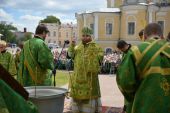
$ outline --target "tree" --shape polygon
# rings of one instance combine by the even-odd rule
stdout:
[[[15,43],[16,43],[16,37],[13,32],[12,34],[12,31],[17,31],[17,28],[15,27],[11,24],[9,24],[5,22],[1,22],[0,25],[0,33],[3,35],[1,39],[5,40],[6,42]]]
[[[58,23],[60,25],[61,24],[60,19],[57,18],[57,17],[50,15],[52,16],[48,16],[44,19],[39,21],[41,22],[39,23]]]

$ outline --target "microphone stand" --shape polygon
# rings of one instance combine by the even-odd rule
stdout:
[[[69,44],[65,41],[61,51],[57,60],[54,67],[53,74],[54,78],[54,82],[53,83],[55,87],[56,85],[56,79],[55,81],[56,76],[57,64],[58,66],[59,60],[60,58],[64,48],[65,48],[66,44]]]

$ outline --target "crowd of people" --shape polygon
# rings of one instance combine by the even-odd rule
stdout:
[[[122,56],[122,53],[119,51],[112,51],[114,52],[104,53],[104,55],[103,59],[100,65],[101,69],[100,73],[103,74],[114,74],[116,73],[116,69],[118,66],[118,64],[120,64]],[[74,66],[73,59],[69,58],[68,59],[67,49],[64,49],[62,52],[60,48],[56,48],[58,49],[53,49],[52,51],[54,58],[54,62],[57,63],[58,63],[58,65],[57,69],[66,70],[73,70]],[[59,57],[60,54],[60,59]]]

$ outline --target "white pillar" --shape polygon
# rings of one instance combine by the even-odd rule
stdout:
[[[152,23],[152,11],[149,11],[149,23]]]
[[[86,16],[87,15],[83,14],[84,26],[85,27],[87,27]]]
[[[148,17],[149,23],[152,23],[153,19],[152,21],[152,15],[153,17],[152,12],[153,14],[152,6],[150,5],[148,5]]]
[[[95,40],[98,40],[98,15],[96,14],[94,14],[94,36]]]

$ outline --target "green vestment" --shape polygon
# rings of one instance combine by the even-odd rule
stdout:
[[[138,47],[134,46],[128,51],[118,69],[117,76],[117,82],[118,86],[125,98],[126,102],[127,109],[127,113],[169,113],[170,111],[170,103],[169,105],[170,99],[170,44],[165,40],[163,40],[152,38],[145,42],[141,43]]]
[[[98,77],[98,73],[100,69],[100,64],[98,63],[102,60],[103,56],[103,52],[101,48],[95,43],[93,41],[86,44],[85,45],[81,43],[75,47],[72,45],[69,47],[68,52],[69,56],[71,56],[74,60],[74,72],[70,79],[71,89],[70,95],[75,99],[81,100],[86,99],[94,99],[100,97],[100,90]]]
[[[15,67],[15,62],[14,58],[12,54],[6,51],[5,51],[1,53],[0,54],[0,64],[13,76],[15,76],[17,74],[16,65]]]
[[[36,107],[29,101],[24,100],[24,98],[23,98],[17,93],[7,85],[4,81],[0,79],[0,113],[38,113],[38,111]]]
[[[37,36],[33,38],[25,42],[25,43],[20,55],[20,61],[19,68],[18,77],[17,77],[20,83],[24,86],[41,85],[51,85],[51,79],[50,74],[51,74],[50,70],[53,70],[54,66],[54,63],[53,56],[50,50],[47,46],[42,39]]]

